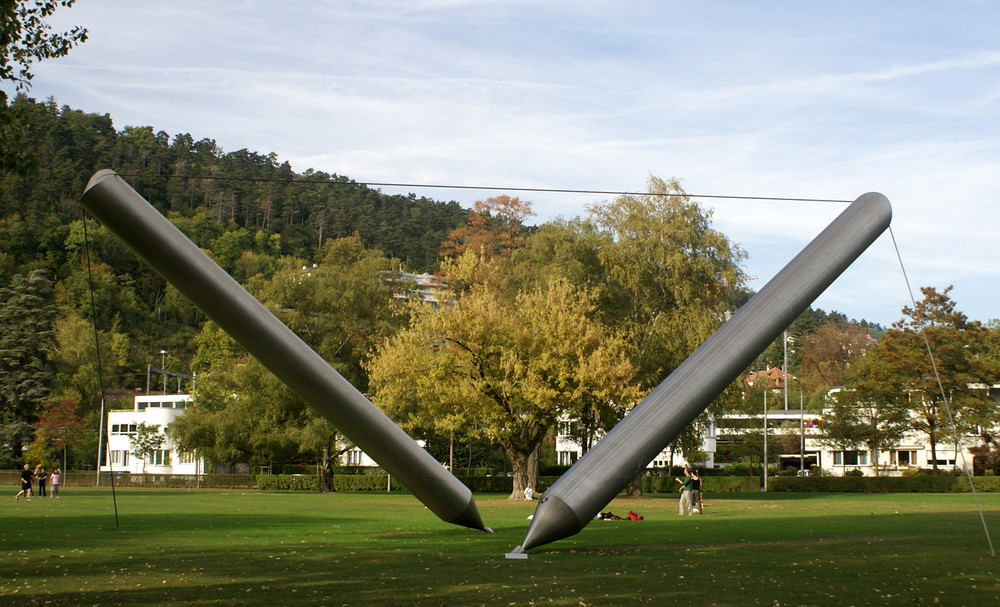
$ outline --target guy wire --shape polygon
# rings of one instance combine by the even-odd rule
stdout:
[[[986,521],[974,485],[972,476],[967,463],[949,401],[942,382],[929,340],[921,323],[920,333],[924,341],[932,368],[937,382],[953,433],[956,449],[959,454],[982,524],[991,555],[996,556]],[[917,305],[901,256],[894,234],[890,225],[889,231],[910,299],[915,311]]]
[[[120,173],[122,178],[200,180],[257,183],[274,183],[300,186],[333,186],[354,185],[374,188],[383,187],[391,187],[421,189],[441,189],[524,192],[629,196],[640,196],[702,198],[732,200],[753,200],[799,202],[850,203],[854,201],[838,199],[740,195],[698,194],[682,192],[671,192],[659,193],[561,188],[517,187],[447,184],[430,184],[356,181],[352,180],[346,182],[334,181],[311,181],[307,179],[231,177],[223,176],[151,175],[136,173]]]
[[[94,331],[95,346],[102,407],[102,429],[104,422],[105,386],[97,320],[97,313],[94,293],[95,289],[92,275],[89,240],[87,225],[87,213],[83,212],[83,221],[85,249],[92,318],[92,324]],[[109,475],[111,484],[115,516],[116,529],[120,529],[113,469],[110,456],[108,458]],[[107,456],[109,444],[107,437],[107,430],[105,429],[100,440],[104,447],[105,456]],[[102,462],[98,461],[97,466],[99,471]]]

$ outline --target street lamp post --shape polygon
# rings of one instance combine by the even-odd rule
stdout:
[[[163,375],[163,392],[165,396],[167,392],[167,376],[165,368],[165,357],[168,351],[161,349],[161,372]]]
[[[800,446],[800,472],[801,476],[805,476],[804,463],[804,430],[803,409],[804,405],[801,384],[799,385],[800,393]]]
[[[788,333],[786,329],[782,334],[783,338],[783,358],[782,379],[784,391],[784,409],[788,411],[788,378],[787,369],[788,365],[787,356],[787,349]]]
[[[764,408],[763,415],[764,413],[763,434],[763,488],[764,492],[767,492],[767,427],[767,388],[764,391]]]

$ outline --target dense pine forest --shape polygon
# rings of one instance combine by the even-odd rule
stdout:
[[[74,221],[82,218],[78,200],[90,176],[100,168],[111,168],[123,176],[160,211],[186,228],[187,233],[201,246],[220,254],[224,266],[228,263],[226,242],[250,244],[257,253],[315,257],[323,239],[358,233],[365,247],[381,249],[388,256],[404,261],[410,271],[430,271],[437,266],[439,245],[448,231],[464,223],[467,213],[455,202],[444,203],[414,196],[386,195],[339,175],[308,170],[299,175],[272,153],[264,154],[244,149],[226,153],[211,138],[196,140],[187,132],[171,136],[150,126],[115,128],[110,115],[89,114],[58,105],[53,98],[41,103],[22,96],[14,103],[26,111],[31,127],[30,150],[39,162],[38,173],[30,176],[3,175],[0,214],[5,245],[2,269],[6,273],[40,265],[58,271],[66,261],[66,238]]]

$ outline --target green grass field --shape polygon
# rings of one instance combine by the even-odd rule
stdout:
[[[268,493],[213,490],[118,490],[118,528],[110,490],[67,488],[61,499],[13,500],[14,487],[0,504],[0,605],[287,605],[572,605],[938,605],[1000,606],[1000,561],[991,555],[973,499],[970,494],[709,494],[704,516],[679,517],[673,495],[615,501],[607,508],[621,515],[632,509],[646,516],[644,521],[594,521],[578,535],[533,550],[527,560],[506,560],[503,555],[522,541],[534,504],[491,495],[476,497],[485,521],[497,531],[492,535],[444,524],[409,495]],[[1000,494],[979,495],[992,533],[1000,535]]]

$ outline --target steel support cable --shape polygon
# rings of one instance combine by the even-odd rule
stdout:
[[[841,199],[807,198],[768,196],[697,194],[672,192],[656,193],[607,190],[598,190],[559,188],[515,187],[468,185],[446,184],[430,184],[351,181],[346,182],[334,181],[311,181],[307,179],[262,178],[214,176],[162,175],[150,175],[138,173],[120,173],[119,177],[142,179],[168,179],[201,180],[258,183],[276,183],[290,185],[309,185],[332,186],[355,185],[375,188],[380,187],[391,187],[421,189],[441,189],[495,191],[528,192],[568,194],[650,196],[664,197],[681,196],[688,198],[701,198],[735,200],[753,200],[801,202],[843,203],[848,204],[854,201]]]
[[[924,342],[936,381],[938,385],[953,434],[956,450],[961,460],[982,524],[991,555],[996,556],[986,521],[974,485],[971,471],[967,463],[957,427],[940,375],[929,339],[921,323],[920,332]],[[894,234],[890,225],[889,231],[910,299],[915,311],[917,304],[901,256]]]
[[[85,247],[84,247],[87,266],[88,281],[90,293],[90,299],[93,328],[102,407],[102,414],[101,427],[104,423],[105,386],[97,320],[94,283],[92,273],[89,239],[86,213],[83,213],[83,222]],[[115,516],[116,529],[120,529],[113,470],[110,457],[108,457],[109,475],[111,485]],[[109,442],[107,438],[107,428],[99,439],[100,444],[104,445],[105,456],[108,455]],[[97,461],[98,476],[101,462]]]

